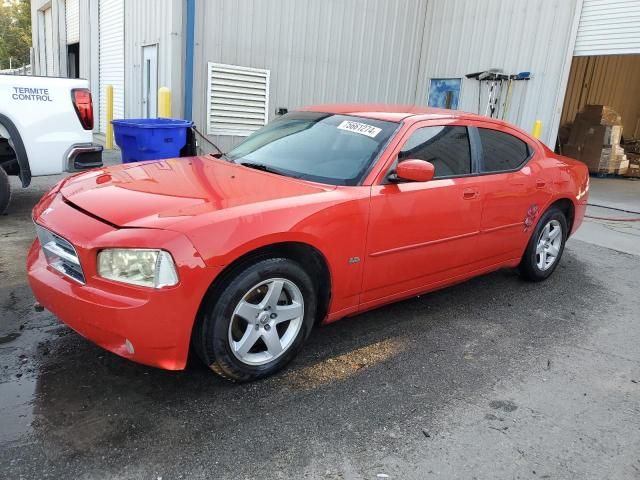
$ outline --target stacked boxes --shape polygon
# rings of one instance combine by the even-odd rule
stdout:
[[[632,177],[636,178],[640,177],[640,154],[632,153],[627,153],[628,163],[626,167],[626,171],[623,171],[623,168],[620,169],[620,174],[628,177]]]
[[[626,158],[624,149],[620,147],[622,133],[621,116],[610,107],[599,105],[587,105],[578,113],[570,131],[568,142],[563,147],[563,153],[567,156],[575,158],[584,162],[592,173],[619,173],[620,168],[625,166]]]

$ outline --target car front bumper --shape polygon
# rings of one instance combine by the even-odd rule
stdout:
[[[58,193],[47,199],[48,212],[35,219],[37,223],[69,241],[75,248],[84,271],[85,283],[66,275],[49,264],[37,239],[33,242],[27,257],[28,279],[36,300],[76,332],[109,351],[138,363],[170,370],[180,370],[186,366],[192,328],[206,290],[221,268],[206,267],[186,238],[174,232],[139,229],[117,229],[87,215],[66,204]],[[173,253],[180,281],[176,286],[157,289],[134,286],[104,279],[98,276],[96,270],[97,252],[103,248],[133,245],[143,248],[165,248]]]

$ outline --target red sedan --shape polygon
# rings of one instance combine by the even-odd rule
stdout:
[[[316,323],[327,323],[386,304],[440,288],[504,267],[518,267],[523,277],[537,282],[550,276],[559,263],[566,239],[582,224],[590,183],[584,164],[555,154],[540,142],[512,125],[476,115],[444,110],[364,105],[317,106],[279,117],[226,154],[128,164],[86,172],[59,182],[32,211],[38,235],[28,255],[28,276],[36,299],[73,329],[111,352],[141,363],[167,369],[184,369],[190,347],[217,373],[237,381],[254,380],[279,370],[295,356]]]

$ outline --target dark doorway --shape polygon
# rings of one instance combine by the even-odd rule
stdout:
[[[68,69],[68,78],[80,78],[79,65],[79,43],[75,43],[67,45],[67,53],[68,57],[67,61]]]

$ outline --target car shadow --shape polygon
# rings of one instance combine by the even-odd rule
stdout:
[[[121,451],[141,440],[150,441],[188,429],[188,442],[203,438],[227,439],[250,434],[252,428],[271,429],[272,435],[283,441],[288,431],[303,428],[305,424],[325,424],[329,430],[339,429],[334,418],[365,414],[400,421],[409,406],[425,414],[452,399],[492,385],[500,376],[530,368],[547,347],[566,341],[583,329],[592,296],[603,287],[588,265],[569,249],[558,271],[547,282],[536,284],[524,282],[511,270],[501,271],[440,291],[397,303],[316,329],[300,354],[285,371],[264,380],[247,384],[235,384],[217,377],[198,361],[191,361],[184,372],[168,372],[135,364],[100,349],[62,325],[55,330],[56,337],[39,345],[33,429],[51,460],[96,454],[116,444]],[[302,423],[282,425],[278,411],[287,410]],[[579,279],[582,294],[576,298],[573,287]],[[357,398],[357,414],[353,410]]]

